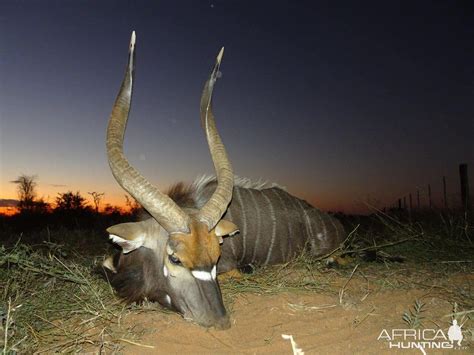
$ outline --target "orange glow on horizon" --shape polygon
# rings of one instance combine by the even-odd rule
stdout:
[[[307,192],[302,189],[298,191],[297,187],[294,186],[287,191],[292,195],[305,200],[315,207],[323,211],[338,212],[342,212],[348,214],[365,214],[369,213],[368,209],[360,204],[354,202],[350,203],[346,203],[339,198],[335,197],[332,192],[322,196],[316,196],[311,192]],[[54,208],[56,204],[56,197],[60,194],[70,191],[74,193],[78,191],[85,200],[87,205],[94,209],[95,207],[92,197],[86,191],[94,191],[94,189],[83,187],[76,188],[66,187],[58,187],[38,184],[37,192],[37,200],[41,199],[48,203]],[[99,191],[105,193],[100,203],[99,211],[103,213],[107,206],[117,207],[123,212],[130,210],[126,203],[126,193],[118,186],[111,184]],[[17,194],[16,185],[9,183],[1,186],[2,193],[0,199],[18,199]],[[11,215],[17,212],[16,207],[0,207],[0,214]]]
[[[18,211],[16,207],[0,207],[0,215],[4,215],[9,216],[16,214]]]

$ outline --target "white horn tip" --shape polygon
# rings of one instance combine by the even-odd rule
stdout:
[[[220,63],[222,59],[224,52],[224,47],[222,47],[217,57],[217,62]]]
[[[131,47],[135,46],[136,39],[136,35],[135,31],[132,31],[131,39],[130,44]]]

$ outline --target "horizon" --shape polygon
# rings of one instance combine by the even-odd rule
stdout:
[[[215,89],[214,106],[217,126],[237,175],[256,180],[262,179],[284,185],[289,192],[323,210],[349,213],[368,213],[367,202],[378,208],[389,207],[399,198],[421,190],[425,199],[427,185],[431,184],[435,205],[442,202],[442,176],[447,178],[449,203],[454,204],[459,194],[458,165],[463,162],[473,167],[474,95],[473,5],[468,3],[423,2],[412,4],[349,3],[339,7],[303,1],[296,3],[282,1],[253,3],[248,1],[177,2],[84,2],[64,4],[58,0],[35,3],[6,1],[0,19],[3,47],[0,64],[3,75],[0,91],[0,213],[6,200],[17,200],[16,185],[10,182],[22,174],[38,176],[38,197],[53,203],[58,193],[79,191],[88,199],[88,191],[105,192],[103,204],[124,206],[125,193],[115,181],[108,167],[105,149],[105,132],[109,115],[125,69],[131,30],[137,31],[137,61],[133,103],[125,139],[125,155],[138,170],[163,191],[178,181],[191,182],[200,175],[215,174],[199,120],[199,100],[202,87],[220,47],[224,44],[226,51],[221,68],[223,74]]]

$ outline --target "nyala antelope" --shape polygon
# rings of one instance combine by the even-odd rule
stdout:
[[[209,78],[205,83],[200,103],[201,123],[205,133],[216,173],[216,178],[200,178],[190,185],[176,184],[165,194],[161,192],[130,165],[123,152],[123,140],[131,103],[135,63],[135,32],[131,38],[126,72],[109,120],[106,142],[109,164],[116,181],[149,213],[150,218],[139,222],[118,224],[107,229],[111,240],[122,248],[122,252],[105,260],[104,265],[109,271],[111,283],[119,295],[130,302],[138,302],[145,299],[155,301],[182,314],[184,318],[191,320],[203,326],[224,329],[230,327],[230,320],[225,308],[216,275],[249,265],[256,266],[288,262],[307,247],[314,256],[325,254],[336,248],[345,236],[342,226],[337,220],[295,197],[276,185],[264,183],[253,183],[245,179],[234,177],[233,170],[216,127],[211,103],[214,86],[218,76],[223,50],[219,53]]]

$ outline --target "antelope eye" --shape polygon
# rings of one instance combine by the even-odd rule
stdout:
[[[168,256],[169,260],[172,264],[179,265],[181,264],[181,261],[173,254],[172,254]]]

